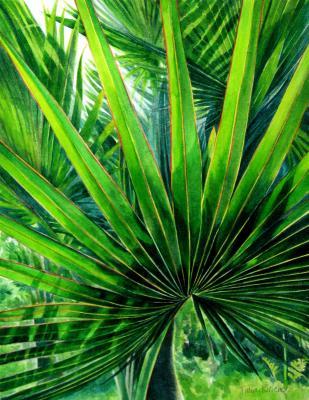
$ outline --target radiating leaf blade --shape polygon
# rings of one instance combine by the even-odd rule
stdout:
[[[178,274],[181,263],[175,223],[168,197],[158,167],[127,93],[125,86],[102,29],[96,15],[91,0],[75,0],[78,8],[96,64],[104,90],[121,142],[132,181],[146,225],[157,247],[168,267]]]
[[[191,84],[181,34],[176,0],[161,0],[161,6],[167,56],[171,121],[171,180],[174,210],[180,241],[182,247],[183,263],[188,270],[190,280],[190,265],[195,249],[201,225],[202,168],[200,147],[195,122],[195,116]]]
[[[248,120],[255,67],[262,1],[244,0],[242,6],[229,76],[221,118],[216,138],[215,145],[206,178],[204,189],[202,205],[202,220],[203,226],[200,241],[198,262],[204,261],[205,255],[209,249],[210,237],[219,225],[228,205],[233,192],[239,170],[244,143]]]

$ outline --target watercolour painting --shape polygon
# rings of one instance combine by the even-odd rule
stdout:
[[[309,290],[308,245],[309,95],[309,0],[0,0],[0,399],[7,400],[302,400],[309,399],[308,327],[308,298]]]

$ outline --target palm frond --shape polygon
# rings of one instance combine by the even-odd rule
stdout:
[[[12,180],[46,217],[47,227],[59,226],[63,233],[39,229],[27,205],[25,210],[15,191],[3,191],[4,200],[12,204],[10,211],[0,213],[0,230],[62,269],[44,272],[30,263],[7,258],[0,261],[0,275],[39,288],[67,300],[33,305],[0,312],[0,334],[3,345],[2,364],[16,367],[15,375],[3,375],[0,381],[3,397],[9,399],[45,399],[58,396],[102,375],[109,377],[116,371],[133,375],[130,389],[133,399],[145,399],[160,347],[179,310],[189,298],[193,298],[196,312],[204,330],[206,317],[233,354],[251,370],[257,370],[248,349],[237,341],[235,333],[240,332],[255,346],[279,358],[266,343],[269,339],[301,358],[303,353],[276,334],[277,329],[286,329],[303,338],[308,338],[308,271],[306,255],[308,224],[307,208],[308,158],[303,150],[286,174],[287,160],[298,146],[296,138],[303,138],[301,126],[307,106],[309,50],[304,48],[304,2],[276,2],[250,1],[220,2],[180,1],[178,9],[176,0],[120,2],[77,0],[78,15],[69,47],[74,50],[79,30],[86,35],[96,67],[95,80],[100,80],[86,120],[82,116],[81,81],[77,85],[79,96],[69,97],[75,87],[70,74],[59,75],[66,78],[69,100],[64,91],[60,97],[50,76],[52,65],[64,54],[58,46],[52,47],[55,57],[47,50],[52,42],[39,31],[38,38],[44,43],[42,67],[2,31],[0,37],[3,56],[7,64],[4,77],[13,74],[20,99],[33,97],[28,112],[39,114],[44,123],[44,146],[32,160],[33,147],[14,142],[16,123],[9,121],[0,146],[0,165],[4,181]],[[118,68],[119,57],[113,55],[109,43],[121,50],[115,39],[133,37],[143,42],[142,32],[151,20],[155,29],[143,40],[152,48],[158,47],[168,70],[156,91],[147,87],[145,97],[149,104],[157,104],[160,112],[141,114],[128,93],[122,69]],[[209,139],[202,141],[200,122],[195,124],[194,81],[189,53],[199,71],[202,67],[214,69],[219,79],[208,79],[207,87],[215,92],[220,85],[224,108],[215,106]],[[107,169],[103,157],[116,152],[121,178]],[[299,18],[300,26],[279,32],[276,26],[292,16]],[[302,46],[294,52],[288,49],[291,31],[300,33]],[[253,125],[266,106],[268,123]],[[67,70],[76,65],[73,50],[66,59]],[[5,108],[15,113],[11,96],[5,95]],[[103,107],[114,122],[102,122],[102,104],[106,100]],[[95,215],[86,211],[81,205],[88,198]],[[100,147],[107,137],[112,143],[107,152]],[[51,31],[55,28],[55,9],[49,17]],[[73,195],[74,181],[84,189]],[[113,16],[107,28],[106,16],[109,9]],[[164,50],[160,28],[162,23],[165,36]],[[41,156],[49,167],[43,170]],[[97,223],[97,212],[105,223]],[[25,135],[43,133],[36,129]],[[4,346],[18,344],[17,350]],[[103,128],[98,137],[96,127]],[[62,27],[69,22],[62,18]],[[135,67],[140,68],[138,56]]]

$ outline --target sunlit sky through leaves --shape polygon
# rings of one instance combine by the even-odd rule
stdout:
[[[44,25],[44,21],[43,8],[44,6],[49,9],[51,9],[52,8],[54,4],[54,0],[25,0],[25,4],[26,3],[37,20],[42,26]],[[60,16],[62,12],[66,5],[75,5],[74,0],[58,0],[58,6],[59,14]]]
[[[45,32],[44,8],[50,11],[54,8],[55,0],[24,0],[28,7],[29,7],[30,11]],[[79,42],[78,53],[80,56],[83,52],[83,59],[86,64],[89,59],[92,59],[91,53],[86,39],[83,35],[79,35]],[[60,17],[67,6],[72,6],[76,9],[76,5],[74,0],[58,0],[57,13]],[[69,28],[65,28],[65,37],[66,43],[68,43],[72,30]],[[132,89],[132,81],[130,77],[126,77],[126,84],[127,88],[130,92]],[[134,92],[135,99],[138,99],[139,97],[138,93]],[[88,96],[85,92],[85,98]],[[138,104],[134,105],[138,108]],[[123,76],[125,73],[123,70]]]
[[[45,29],[44,12],[44,8],[51,11],[55,3],[55,0],[24,0],[28,6],[32,14],[41,26],[44,31]],[[75,7],[75,3],[74,0],[58,0],[57,15],[61,16],[63,12],[68,5]],[[86,39],[81,35],[80,40],[79,52],[81,53],[85,47],[87,43]],[[68,28],[65,28],[65,38],[68,42],[72,30]],[[84,57],[84,59],[90,57],[86,50]]]

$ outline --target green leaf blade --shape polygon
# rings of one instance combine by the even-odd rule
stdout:
[[[166,45],[169,83],[169,92],[171,112],[171,179],[175,219],[179,227],[178,232],[182,249],[183,263],[189,271],[191,260],[194,254],[197,241],[200,232],[201,222],[202,173],[202,169],[200,145],[196,128],[192,89],[183,45],[177,8],[176,0],[169,1],[161,0],[161,8]]]
[[[262,8],[262,1],[243,0],[237,35],[234,48],[229,78],[226,91],[223,109],[212,156],[208,170],[203,194],[202,207],[202,229],[199,246],[198,262],[204,262],[211,236],[214,230],[218,228],[225,213],[234,189],[240,165],[243,149],[249,114],[257,51],[258,38]]]
[[[173,275],[178,274],[181,263],[175,223],[170,204],[161,175],[149,145],[128,95],[118,67],[114,59],[100,24],[96,16],[91,0],[75,0],[78,8],[96,64],[108,103],[119,135],[132,181],[146,225],[169,271],[173,270]]]

